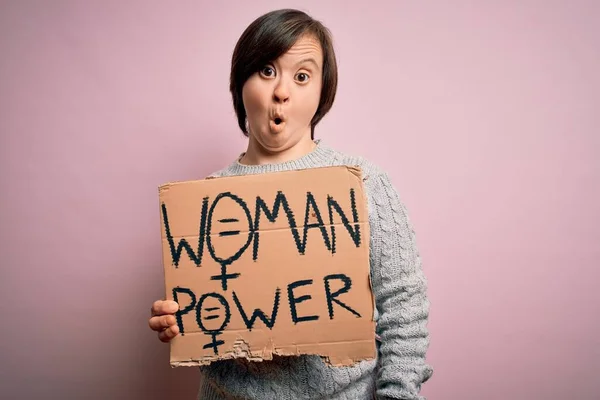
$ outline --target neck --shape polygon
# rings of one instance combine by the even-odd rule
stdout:
[[[247,151],[240,160],[240,163],[248,165],[254,165],[277,164],[296,160],[308,154],[314,150],[316,145],[309,135],[305,135],[299,142],[286,149],[280,151],[278,150],[273,151],[265,148],[260,144],[251,135],[249,139]]]

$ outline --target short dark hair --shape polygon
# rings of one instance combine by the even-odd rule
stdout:
[[[239,126],[243,133],[248,136],[245,121],[247,116],[243,102],[242,93],[243,86],[249,78],[266,64],[273,61],[289,50],[299,38],[307,34],[313,35],[320,43],[323,54],[322,88],[319,104],[316,112],[311,121],[311,138],[314,138],[314,129],[318,122],[328,113],[332,106],[336,95],[338,75],[337,70],[337,64],[330,31],[320,22],[301,11],[292,9],[281,9],[264,14],[252,22],[241,35],[235,47],[232,57],[230,79],[230,90]]]

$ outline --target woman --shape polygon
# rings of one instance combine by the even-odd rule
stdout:
[[[364,361],[350,367],[332,367],[325,364],[319,356],[277,357],[272,361],[255,363],[239,360],[220,361],[201,368],[203,379],[198,399],[250,398],[255,399],[386,399],[423,399],[419,395],[421,384],[431,377],[432,369],[424,361],[429,342],[427,324],[429,305],[426,293],[426,281],[422,271],[413,231],[405,209],[386,174],[365,160],[344,155],[313,139],[315,127],[332,106],[337,88],[337,65],[329,31],[319,22],[298,10],[278,10],[262,16],[253,22],[241,36],[233,52],[230,88],[240,128],[249,139],[247,151],[228,167],[213,176],[230,176],[339,165],[359,165],[363,171],[369,206],[371,279],[376,302],[378,360]],[[173,314],[179,309],[177,303],[170,301],[156,301],[153,306],[149,324],[163,342],[168,342],[179,333]]]

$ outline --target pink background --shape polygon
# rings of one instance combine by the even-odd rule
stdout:
[[[146,326],[150,305],[163,294],[157,186],[167,181],[200,178],[232,161],[245,147],[246,140],[237,129],[228,91],[229,59],[238,36],[255,17],[281,6],[300,7],[323,21],[333,32],[339,60],[340,84],[336,105],[317,130],[317,137],[340,150],[373,159],[390,173],[414,221],[429,285],[432,307],[430,319],[431,345],[428,360],[436,371],[422,392],[431,399],[600,399],[600,289],[600,187],[600,7],[597,1],[304,2],[26,1],[14,1],[0,4],[0,171],[2,191],[0,213],[1,294],[0,385],[4,399],[64,398],[133,399],[194,398],[199,375],[195,368],[169,369],[167,349]]]

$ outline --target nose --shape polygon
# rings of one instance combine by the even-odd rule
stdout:
[[[287,103],[289,100],[290,95],[288,86],[284,79],[280,79],[277,84],[273,92],[273,100],[277,103]]]

